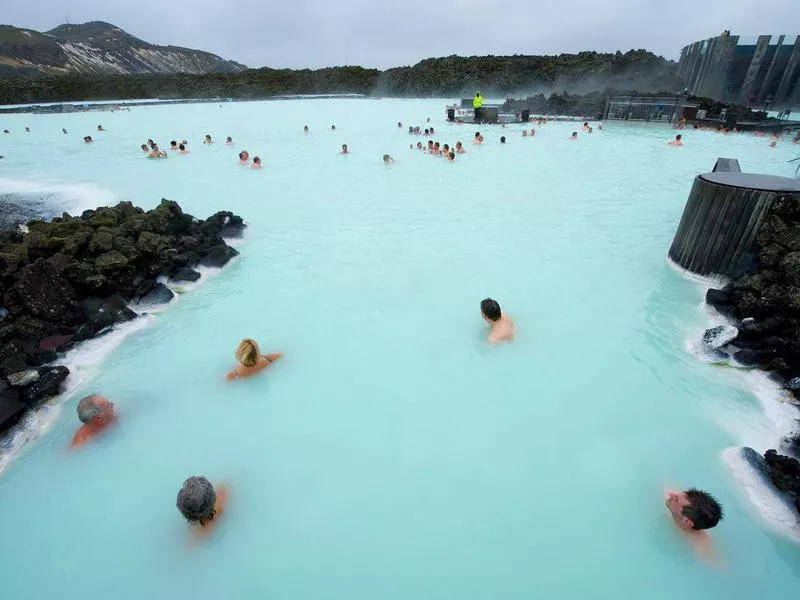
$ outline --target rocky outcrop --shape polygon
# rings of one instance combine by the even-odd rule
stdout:
[[[759,368],[768,371],[770,378],[783,386],[789,399],[800,406],[800,194],[788,194],[777,199],[757,232],[752,251],[756,258],[752,270],[721,289],[709,289],[705,300],[733,322],[723,330],[716,328],[707,331],[704,338],[711,342],[725,340],[724,344],[713,347],[729,353],[740,366]],[[787,493],[800,513],[800,463],[794,458],[780,455],[774,450],[769,450],[764,457],[775,486]]]
[[[64,366],[49,366],[58,359],[59,354],[79,342],[101,334],[116,324],[136,319],[137,315],[129,306],[169,301],[173,293],[156,279],[163,277],[195,282],[200,276],[197,265],[222,266],[239,253],[225,243],[223,236],[241,236],[245,226],[241,218],[229,212],[220,212],[203,221],[184,213],[176,202],[162,200],[158,207],[146,212],[128,202],[84,212],[80,217],[64,215],[49,222],[37,221],[28,223],[28,233],[13,231],[0,232],[0,432],[16,423],[26,408],[33,408],[58,393],[69,371]]]

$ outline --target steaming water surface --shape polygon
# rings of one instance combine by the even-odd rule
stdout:
[[[664,259],[695,174],[709,170],[718,156],[737,157],[745,170],[790,176],[796,145],[770,149],[766,139],[686,131],[684,148],[666,147],[671,129],[614,125],[569,142],[573,124],[538,126],[536,138],[520,138],[518,126],[483,128],[488,142],[449,163],[408,149],[407,126],[433,122],[439,142],[470,141],[476,129],[443,122],[443,101],[299,100],[278,102],[133,108],[129,112],[1,117],[11,134],[0,137],[0,194],[55,189],[58,209],[78,210],[127,199],[149,209],[165,196],[200,218],[224,208],[242,215],[250,225],[240,258],[133,332],[107,356],[94,346],[70,358],[78,383],[46,433],[25,448],[0,477],[0,573],[6,598],[510,599],[549,598],[746,599],[787,596],[800,585],[800,551],[737,484],[738,463],[726,460],[725,449],[746,444],[761,450],[774,444],[788,415],[753,375],[700,363],[689,349],[712,317],[700,307],[705,288],[670,269]],[[713,533],[718,566],[700,561],[675,531],[662,505],[664,486],[708,488],[723,502],[727,517]],[[233,500],[212,538],[194,547],[174,501],[182,480],[193,473],[230,483]],[[119,428],[71,455],[65,450],[76,428],[75,403],[92,390],[118,403]],[[287,355],[264,376],[231,384],[223,381],[241,337],[258,338],[263,350]],[[511,346],[488,348],[477,304],[491,294],[516,321],[518,338]],[[150,136],[162,144],[188,137],[192,153],[162,161],[144,160],[139,146]],[[238,167],[235,153],[244,147],[265,161],[261,172]],[[199,143],[207,132],[219,142],[209,148]],[[385,152],[398,160],[387,169],[380,159]],[[336,154],[345,142],[353,155]]]

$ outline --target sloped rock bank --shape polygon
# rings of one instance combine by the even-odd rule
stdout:
[[[725,351],[738,363],[744,366],[761,368],[769,372],[770,378],[782,385],[795,404],[800,404],[800,194],[788,194],[776,200],[758,231],[752,250],[756,258],[753,270],[720,289],[709,289],[705,301],[730,319],[737,331],[731,336],[733,327],[725,328],[724,345],[714,349]],[[774,450],[769,450],[765,456],[767,467],[776,486],[787,494],[800,513],[800,465],[796,459],[779,454]],[[713,328],[703,338],[720,339],[722,328]]]
[[[201,276],[195,269],[199,265],[221,267],[239,253],[224,241],[225,237],[240,237],[245,226],[241,217],[222,211],[202,221],[184,213],[176,202],[163,199],[157,208],[146,212],[128,202],[87,211],[77,218],[65,215],[50,222],[36,221],[28,223],[28,233],[17,230],[0,232],[0,432],[15,424],[27,410],[56,395],[69,372],[65,366],[51,366],[61,353],[79,342],[103,333],[115,324],[135,319],[138,314],[128,307],[129,302],[151,303],[168,301],[173,294],[156,279],[163,276],[180,280],[195,281]]]

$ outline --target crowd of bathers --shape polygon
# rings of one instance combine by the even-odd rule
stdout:
[[[715,526],[723,517],[722,507],[716,499],[706,492],[690,488],[680,492],[666,492],[665,504],[675,524],[694,541],[697,548],[706,554],[710,549],[710,540],[705,531]],[[222,484],[214,485],[204,476],[192,476],[185,480],[177,495],[176,504],[179,511],[198,534],[206,535],[213,528],[226,506],[229,496],[228,486]],[[77,412],[81,425],[72,440],[71,448],[78,448],[94,437],[108,430],[117,420],[114,404],[100,394],[91,394],[78,401]],[[275,364],[284,354],[277,352],[262,354],[256,340],[246,339],[241,341],[234,354],[238,364],[224,376],[230,382],[257,375]],[[490,343],[511,342],[515,335],[515,324],[501,309],[498,301],[487,297],[480,304],[480,315],[489,326],[488,339]],[[425,144],[421,141],[410,145],[410,149],[445,158],[449,161],[466,152],[461,140],[452,145],[429,139],[437,133],[432,125],[426,128],[411,126],[407,129],[410,135],[423,135],[429,138]],[[165,159],[169,154],[160,148],[152,138],[140,146],[142,151],[149,159]],[[238,164],[255,169],[261,168],[261,160],[257,155],[251,161],[248,150],[240,150]],[[189,153],[187,139],[181,141],[171,140],[168,150],[182,156]],[[484,135],[479,131],[474,134],[472,145],[484,144]],[[523,129],[521,135],[528,138],[536,136],[536,128]],[[215,143],[210,134],[205,134],[203,144],[210,145]],[[584,133],[592,133],[593,127],[587,122],[583,122]],[[385,154],[382,158],[387,165],[395,161],[391,155]],[[670,145],[682,145],[680,133]],[[343,143],[340,154],[349,154],[348,145]],[[230,135],[224,143],[229,146],[235,145]],[[547,123],[547,119],[538,119],[537,124],[541,127]],[[84,143],[93,143],[92,136],[84,136]],[[576,140],[579,132],[575,131],[568,137],[572,140]],[[800,132],[792,141],[798,144]],[[307,135],[310,130],[307,124],[303,131]],[[500,136],[500,142],[505,144],[505,136]],[[682,129],[686,122],[681,122],[677,127]],[[99,125],[98,132],[106,131]],[[398,128],[402,128],[402,122],[397,122]]]

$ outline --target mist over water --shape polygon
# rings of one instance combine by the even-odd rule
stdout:
[[[3,589],[9,598],[189,598],[363,599],[544,598],[750,599],[791,595],[800,582],[800,552],[764,486],[742,487],[745,466],[729,458],[729,449],[748,444],[762,450],[778,439],[786,414],[742,371],[702,363],[690,349],[713,317],[701,308],[705,286],[682,277],[664,261],[695,174],[710,170],[718,156],[738,158],[744,170],[790,176],[796,147],[768,148],[768,139],[686,131],[682,149],[664,145],[675,133],[668,128],[609,124],[572,142],[566,138],[579,124],[538,125],[535,138],[520,138],[521,126],[483,127],[486,144],[471,146],[475,127],[444,122],[444,100],[295,100],[290,101],[132,108],[131,112],[8,116],[3,123],[13,134],[0,138],[0,194],[11,193],[4,181],[86,186],[88,199],[129,200],[146,209],[169,197],[199,219],[225,208],[243,216],[250,225],[236,261],[185,293],[114,347],[84,352],[80,377],[46,432],[23,447],[0,478],[0,556],[4,556]],[[715,568],[696,558],[664,512],[662,488],[699,486],[720,497],[726,518],[712,533],[720,564]],[[231,485],[232,503],[210,539],[194,548],[174,501],[183,479],[197,473]],[[94,390],[115,401],[120,426],[74,454],[65,451],[77,426],[76,400]],[[233,383],[223,381],[242,337],[255,337],[264,351],[286,353],[264,376]],[[494,296],[517,323],[517,341],[489,348],[478,309],[483,297]],[[429,116],[439,142],[465,142],[467,152],[451,163],[409,149],[408,125],[426,127]],[[190,155],[149,162],[138,147],[150,137],[166,148],[171,140],[189,139]],[[265,161],[263,171],[240,168],[235,155],[243,148]],[[218,141],[211,147],[200,144],[207,132]],[[387,152],[397,160],[388,168],[380,158]],[[337,154],[345,142],[353,154]]]

